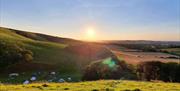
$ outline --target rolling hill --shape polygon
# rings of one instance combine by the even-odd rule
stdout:
[[[19,72],[23,72],[52,71],[56,71],[65,74],[76,74],[81,75],[83,69],[89,64],[93,61],[95,61],[108,57],[112,57],[114,56],[112,52],[106,48],[101,45],[93,43],[84,42],[76,40],[65,38],[56,37],[37,33],[27,32],[22,31],[8,28],[0,27],[0,42],[1,44],[10,45],[14,45],[22,47],[25,49],[30,50],[32,53],[33,60],[29,62],[22,62],[11,65],[10,65],[5,69],[1,71],[5,73]]]

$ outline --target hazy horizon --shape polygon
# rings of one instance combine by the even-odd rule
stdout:
[[[180,1],[178,0],[125,0],[127,1],[121,0],[61,0],[52,0],[54,1],[46,0],[30,0],[26,1],[18,0],[0,0],[0,25],[3,27],[7,27],[20,30],[41,33],[60,37],[71,38],[81,40],[141,40],[145,40],[168,41],[180,41],[180,35],[179,37],[180,31]]]

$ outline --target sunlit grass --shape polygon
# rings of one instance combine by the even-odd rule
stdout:
[[[41,90],[48,91],[62,91],[66,90],[71,91],[180,91],[180,83],[173,83],[153,82],[141,82],[135,81],[117,80],[101,80],[99,81],[90,81],[86,82],[68,83],[35,83],[27,85],[9,85],[1,84],[0,87],[0,91],[43,91]]]

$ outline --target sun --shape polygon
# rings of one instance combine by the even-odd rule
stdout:
[[[96,33],[94,28],[92,27],[88,27],[86,30],[86,39],[90,41],[94,41],[96,36]]]
[[[95,36],[95,32],[93,28],[88,28],[87,31],[87,36],[90,37],[94,37]]]

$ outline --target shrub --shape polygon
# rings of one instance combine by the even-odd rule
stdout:
[[[16,63],[23,62],[28,62],[32,60],[34,58],[32,57],[33,53],[31,51],[24,48],[23,47],[21,44],[13,43],[8,42],[0,41],[0,67],[1,67],[0,69],[2,69],[6,68],[11,65]]]
[[[132,76],[133,72],[132,70],[128,68],[128,66],[125,62],[121,61],[117,60],[119,59],[114,58],[110,58],[112,57],[108,58],[98,61],[92,63],[85,68],[83,76],[83,80],[92,80],[107,79],[118,79],[125,78],[123,79],[130,78],[132,78],[128,76]],[[134,76],[136,76],[135,74]]]
[[[160,71],[161,65],[162,63],[158,61],[152,61],[150,62],[143,62],[138,65],[137,68],[138,77],[142,80],[148,80],[146,81],[154,80],[158,80],[160,76]]]
[[[162,68],[161,73],[161,80],[165,81],[168,82],[166,81],[173,82],[180,82],[180,76],[179,78],[180,72],[180,64],[172,62],[168,62],[170,63],[165,63],[163,64],[161,70]]]
[[[180,72],[180,64],[171,62],[167,63],[163,63],[158,61],[153,61],[149,62],[143,62],[139,64],[138,63],[137,70],[137,74],[139,78],[139,79],[144,80],[150,81],[151,80],[159,80],[171,82],[180,82],[180,76],[179,78]]]

